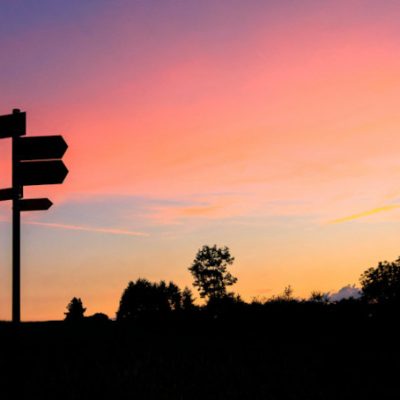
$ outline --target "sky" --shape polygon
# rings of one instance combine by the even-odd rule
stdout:
[[[362,272],[383,260],[393,260],[400,256],[398,241],[400,222],[400,113],[400,3],[389,0],[340,1],[196,0],[85,0],[0,0],[0,115],[7,114],[15,107],[27,112],[27,135],[62,135],[70,146],[63,159],[70,172],[62,185],[25,187],[25,197],[48,197],[55,203],[49,211],[24,213],[22,227],[22,320],[62,319],[72,297],[81,297],[88,315],[101,311],[114,318],[122,292],[130,281],[142,277],[152,281],[171,280],[183,288],[193,283],[188,269],[199,248],[206,244],[228,246],[236,260],[229,270],[239,281],[232,289],[246,300],[269,298],[291,284],[295,296],[306,298],[314,290],[334,293],[349,285],[357,285]],[[0,319],[11,318],[11,203],[0,203]],[[0,140],[0,188],[10,187],[10,139]]]

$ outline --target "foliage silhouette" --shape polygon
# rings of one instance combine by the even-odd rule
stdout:
[[[86,310],[87,309],[83,307],[82,299],[74,297],[70,302],[67,307],[67,311],[68,310],[65,314],[65,320],[68,321],[73,322],[82,321],[84,318],[84,314]]]
[[[182,293],[178,286],[171,282],[167,285],[163,280],[159,283],[152,283],[145,279],[139,278],[134,282],[130,281],[121,298],[119,308],[117,312],[117,320],[133,320],[142,317],[158,316],[165,315],[172,311],[179,311],[182,307]]]
[[[246,304],[238,294],[232,293],[228,293],[223,296],[219,297],[210,297],[206,305],[206,310],[215,318],[219,318],[224,315],[227,316],[230,314],[235,314],[238,316],[244,312],[243,308]]]
[[[85,318],[95,323],[106,323],[111,321],[109,317],[106,314],[102,313],[96,313],[92,315]]]
[[[185,287],[182,293],[182,309],[185,311],[193,311],[196,307],[194,303],[194,300],[192,292],[188,287]]]
[[[293,300],[293,292],[294,292],[292,287],[290,286],[292,285],[288,285],[288,286],[284,288],[283,296],[282,296],[286,301],[290,301]]]
[[[386,303],[393,304],[400,304],[400,257],[396,261],[392,262],[382,261],[384,262],[379,262],[377,267],[368,269],[360,276],[360,281],[362,288],[362,295],[365,300],[373,303],[386,304]]]
[[[202,298],[207,298],[208,300],[225,297],[227,293],[225,288],[237,282],[237,278],[231,275],[227,270],[227,266],[232,264],[235,258],[231,256],[228,246],[222,247],[204,245],[201,249],[199,249],[192,264],[189,269],[194,278],[193,286],[197,287]]]
[[[320,303],[324,304],[329,303],[330,299],[329,298],[329,293],[325,293],[320,291],[312,291],[309,299],[308,300],[308,301],[316,303]]]
[[[172,282],[169,282],[168,286],[164,283],[166,282],[161,281],[160,286],[160,290],[163,290],[167,299],[169,306],[170,310],[175,311],[181,310],[182,306],[182,294],[180,289],[177,285]]]
[[[293,296],[294,289],[289,285],[284,288],[283,293],[276,296],[274,296],[267,301],[267,302],[290,303],[296,303],[297,301]]]

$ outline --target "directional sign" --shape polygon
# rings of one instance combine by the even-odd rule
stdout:
[[[17,165],[17,173],[19,181],[21,185],[35,185],[58,184],[62,183],[69,171],[61,160],[47,160],[45,161],[35,161],[19,162]]]
[[[17,112],[11,114],[0,116],[0,138],[5,138],[19,136],[26,134],[26,112]]]
[[[6,189],[0,189],[0,201],[11,200],[13,197],[14,190],[12,188],[8,188]]]
[[[11,138],[12,178],[12,188],[0,189],[0,201],[12,200],[12,319],[13,323],[19,323],[21,318],[21,236],[21,212],[41,210],[47,210],[52,206],[52,202],[47,198],[23,199],[23,187],[29,185],[61,184],[69,172],[61,159],[68,147],[61,135],[29,137],[20,137],[26,135],[26,113],[14,108],[11,114],[0,116],[0,138]]]
[[[62,136],[58,135],[52,136],[36,136],[17,138],[16,143],[16,156],[18,160],[33,160],[54,159],[58,159],[62,158],[68,147],[68,146]]]
[[[33,199],[22,199],[18,201],[18,203],[20,211],[26,211],[47,210],[51,207],[53,203],[47,198],[37,198]]]

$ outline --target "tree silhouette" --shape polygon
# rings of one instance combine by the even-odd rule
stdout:
[[[170,309],[176,311],[181,309],[182,307],[182,294],[180,288],[175,284],[173,282],[169,282],[168,286],[165,285],[165,294],[168,300],[169,305]]]
[[[182,299],[182,295],[178,286],[172,282],[167,285],[165,281],[158,283],[152,283],[145,279],[140,278],[133,282],[129,282],[128,286],[124,291],[121,298],[119,309],[117,312],[117,320],[128,320],[135,319],[141,316],[161,315],[173,311],[181,310]]]
[[[187,287],[185,287],[182,293],[182,309],[185,311],[190,311],[194,309],[195,308],[193,296],[192,291]]]
[[[84,319],[84,314],[86,310],[83,306],[82,300],[79,298],[74,297],[70,302],[67,307],[67,311],[68,310],[65,314],[65,320],[73,322],[80,321]]]
[[[189,269],[194,278],[193,286],[197,287],[202,298],[215,299],[224,297],[227,294],[226,287],[232,285],[237,282],[237,278],[231,275],[227,270],[227,266],[232,264],[235,258],[231,256],[229,247],[221,247],[204,245],[201,249],[199,249],[193,262]]]
[[[400,257],[396,261],[392,262],[382,261],[384,262],[379,262],[377,267],[368,269],[360,276],[360,281],[362,288],[362,294],[363,298],[370,302],[383,304],[388,303],[400,303]]]

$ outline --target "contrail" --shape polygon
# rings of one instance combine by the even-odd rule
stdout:
[[[142,232],[132,231],[119,229],[109,228],[96,228],[84,226],[54,223],[50,223],[31,221],[26,221],[25,224],[36,225],[54,228],[65,229],[70,230],[89,231],[87,232],[105,233],[118,235],[141,236],[149,236],[149,234]]]
[[[328,220],[328,224],[333,224],[346,222],[360,218],[372,215],[378,213],[386,211],[389,211],[400,207],[400,205],[388,205],[380,207],[379,207],[363,212],[345,217],[329,221]]]
[[[110,228],[97,228],[85,226],[64,224],[55,223],[51,223],[32,221],[23,221],[23,224],[43,226],[45,227],[72,230],[84,231],[98,233],[102,233],[118,235],[139,236],[146,237],[150,236],[148,233],[135,231],[126,230]],[[10,222],[9,219],[1,218],[0,216],[0,222]]]

